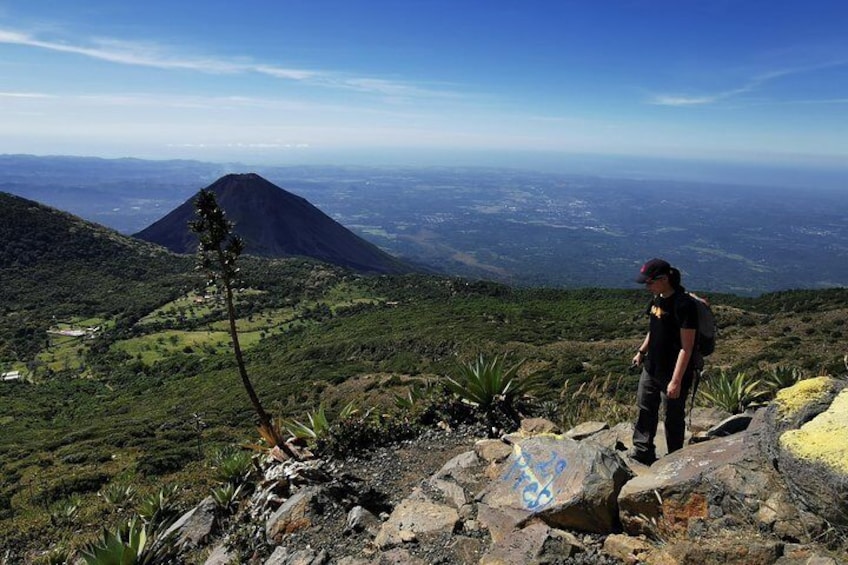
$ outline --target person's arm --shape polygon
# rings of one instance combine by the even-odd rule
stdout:
[[[640,366],[642,363],[647,352],[650,341],[650,332],[648,332],[645,337],[643,341],[639,347],[632,360],[632,364],[635,366]]]
[[[687,329],[683,328],[680,330],[681,340],[681,348],[678,354],[671,381],[668,384],[666,393],[668,398],[675,399],[679,397],[682,384],[682,379],[694,350],[695,339],[697,333],[697,329]]]

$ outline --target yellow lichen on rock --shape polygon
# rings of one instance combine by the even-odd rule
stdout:
[[[781,448],[803,460],[820,462],[840,473],[848,474],[848,389],[844,389],[834,400],[829,408],[799,429],[785,432],[780,438],[780,444]]]
[[[794,385],[783,389],[778,392],[775,399],[778,407],[778,411],[781,416],[785,418],[790,418],[801,409],[809,404],[826,396],[833,388],[835,384],[835,380],[827,375],[813,378],[801,380]]]

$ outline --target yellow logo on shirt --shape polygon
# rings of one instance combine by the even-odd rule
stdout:
[[[663,316],[667,315],[667,312],[663,311],[658,305],[653,305],[651,308],[650,313],[651,315],[661,319]]]

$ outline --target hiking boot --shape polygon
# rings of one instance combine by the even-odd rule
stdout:
[[[632,460],[647,466],[651,466],[657,459],[655,454],[643,451],[639,451],[635,449],[631,449],[627,454],[628,458]]]

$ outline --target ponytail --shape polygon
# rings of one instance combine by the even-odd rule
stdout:
[[[685,289],[681,283],[681,273],[677,268],[671,267],[669,270],[668,278],[671,285],[676,291],[685,291]]]

